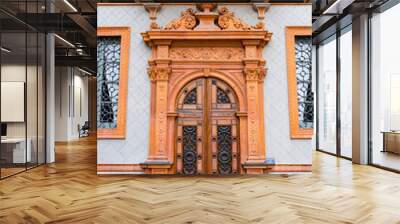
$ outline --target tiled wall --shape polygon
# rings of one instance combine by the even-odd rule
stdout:
[[[150,23],[148,15],[143,6],[133,5],[129,6],[98,6],[98,27],[107,26],[127,26],[131,28],[131,44],[129,73],[126,140],[98,140],[98,164],[135,164],[143,162],[147,157],[149,145],[149,120],[150,98],[150,82],[146,71],[148,59],[151,53],[149,48],[143,42],[140,33],[147,31]],[[273,33],[272,39],[264,51],[264,57],[267,61],[267,76],[265,80],[265,116],[267,158],[274,159],[275,163],[286,164],[310,164],[312,160],[312,140],[291,140],[289,136],[289,124],[286,64],[285,26],[311,26],[311,5],[272,5],[265,17],[266,28]],[[173,19],[178,17],[182,11],[193,5],[181,5],[177,6],[169,5],[164,5],[158,15],[157,22],[163,26]],[[253,10],[252,5],[234,5],[230,4],[229,8],[239,17],[249,24],[257,24],[257,13]]]

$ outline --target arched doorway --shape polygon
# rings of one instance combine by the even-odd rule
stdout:
[[[182,89],[177,98],[176,145],[176,151],[177,173],[188,174],[233,174],[238,173],[238,164],[239,158],[238,147],[238,123],[236,115],[238,107],[236,95],[231,87],[223,81],[216,78],[198,78],[190,82]]]
[[[260,23],[252,26],[244,22],[227,8],[223,6],[216,10],[213,4],[200,4],[197,11],[189,8],[163,28],[154,23],[150,30],[141,34],[146,44],[152,48],[148,71],[151,83],[150,126],[150,141],[148,159],[141,165],[147,174],[164,174],[185,173],[189,174],[206,173],[210,174],[227,173],[238,173],[261,174],[267,171],[265,141],[264,116],[264,95],[265,61],[262,51],[273,35]],[[230,101],[223,102],[224,93]],[[223,91],[218,92],[218,85]]]

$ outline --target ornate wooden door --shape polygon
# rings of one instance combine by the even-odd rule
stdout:
[[[177,134],[176,138],[177,144],[176,153],[177,173],[188,174],[230,174],[238,172],[238,163],[239,159],[238,150],[238,125],[236,115],[237,106],[236,97],[233,91],[227,84],[220,80],[213,78],[202,78],[194,80],[185,86],[178,97],[177,106],[178,117],[177,120]]]

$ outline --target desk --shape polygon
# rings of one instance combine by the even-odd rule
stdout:
[[[20,163],[31,162],[31,140],[29,137],[26,141],[28,143],[26,149],[27,149],[25,153],[25,149],[25,138],[8,138],[4,139],[1,139],[2,151],[2,156],[4,159],[3,154],[4,151],[6,155],[7,156],[6,161],[10,163]]]
[[[390,132],[382,132],[383,134],[383,152],[390,152],[398,154],[400,154],[400,131],[395,131],[397,132],[388,131]]]

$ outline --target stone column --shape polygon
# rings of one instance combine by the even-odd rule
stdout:
[[[260,84],[265,76],[264,61],[260,59],[261,49],[262,42],[255,40],[245,40],[241,42],[245,46],[244,72],[246,83],[247,107],[247,135],[248,147],[247,158],[243,165],[243,166],[247,173],[254,174],[262,174],[266,169],[265,157],[264,128],[264,123],[263,110],[261,100],[263,95],[261,86]]]

